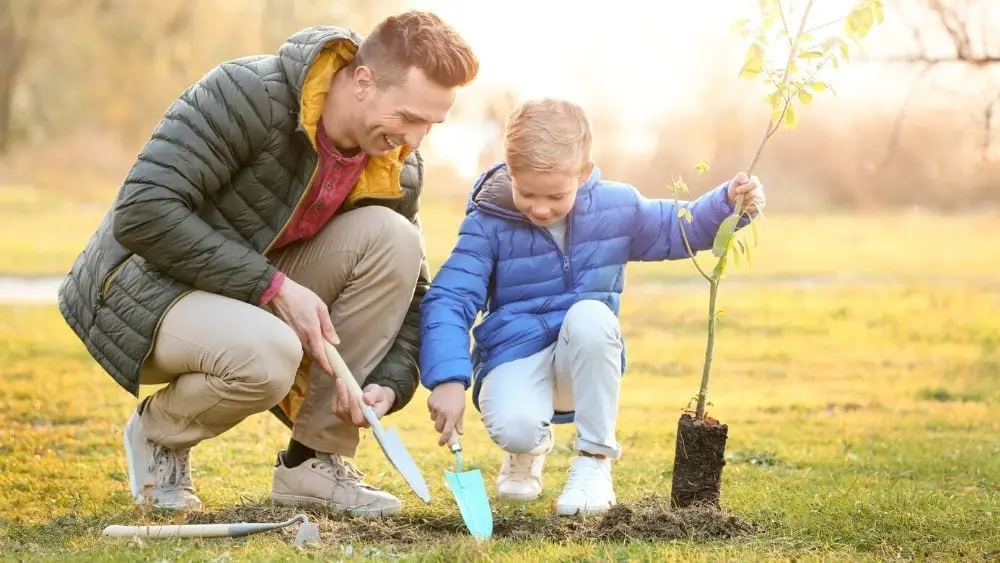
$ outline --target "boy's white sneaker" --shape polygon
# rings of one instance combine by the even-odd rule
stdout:
[[[610,459],[600,459],[583,455],[572,458],[570,466],[567,482],[563,491],[557,502],[556,509],[558,514],[564,516],[601,514],[609,510],[616,502],[616,496],[613,487]]]
[[[498,499],[513,501],[531,501],[540,497],[542,490],[542,471],[544,466],[545,454],[534,455],[530,453],[520,454],[505,453],[505,457],[496,482],[496,494]]]

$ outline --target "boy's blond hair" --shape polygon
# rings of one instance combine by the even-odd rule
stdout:
[[[546,97],[522,102],[510,115],[507,121],[504,139],[505,161],[511,174],[524,171],[545,172],[561,172],[575,175],[583,172],[591,162],[592,135],[589,121],[583,108],[569,101]]]

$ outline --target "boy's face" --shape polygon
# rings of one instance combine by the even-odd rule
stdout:
[[[573,207],[578,189],[589,177],[592,166],[588,166],[585,171],[578,176],[564,172],[551,172],[521,171],[511,174],[513,189],[514,206],[534,224],[540,227],[545,227],[556,223],[568,215]]]

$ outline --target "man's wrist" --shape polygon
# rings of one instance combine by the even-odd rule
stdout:
[[[260,303],[261,306],[267,305],[277,297],[284,285],[285,275],[282,271],[277,271],[272,278],[269,284],[261,296]]]

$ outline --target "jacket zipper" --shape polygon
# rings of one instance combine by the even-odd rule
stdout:
[[[541,230],[543,234],[556,248],[557,252],[562,260],[562,264],[564,284],[567,291],[572,291],[572,271],[570,258],[569,254],[563,252],[559,247],[551,233],[545,228],[539,227],[530,222],[526,217],[494,211],[487,208],[483,210],[502,218],[518,220],[527,223],[532,227]],[[572,231],[573,217],[574,213],[571,211],[567,216],[566,246],[569,251],[572,247]]]
[[[562,260],[562,265],[564,284],[567,291],[572,291],[572,273],[570,255],[562,251],[552,235],[547,228],[539,227],[533,224],[535,228],[541,229],[543,233],[552,243],[556,248],[557,252]],[[566,246],[569,251],[572,247],[572,241],[571,237],[572,229],[572,212],[567,218]]]

